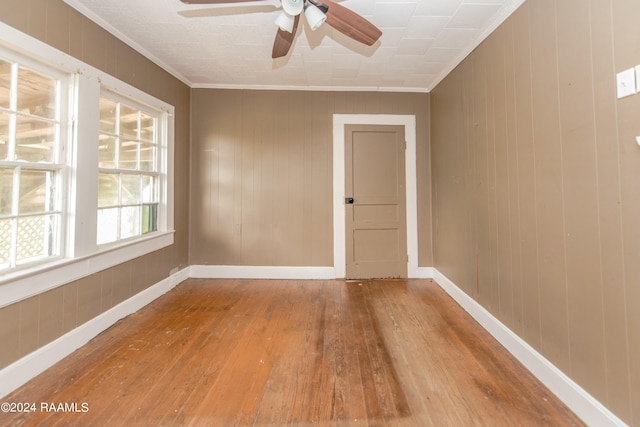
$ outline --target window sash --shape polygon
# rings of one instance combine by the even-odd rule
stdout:
[[[4,233],[2,244],[6,249],[0,257],[0,273],[11,271],[56,260],[65,255],[64,234],[66,227],[66,215],[67,159],[63,157],[68,144],[65,124],[69,122],[69,105],[70,75],[32,60],[22,55],[2,49],[0,53],[0,58],[9,70],[8,86],[3,93],[9,98],[0,108],[0,113],[4,118],[5,145],[0,161],[0,169],[5,171],[4,194],[10,197],[9,208],[0,212]],[[29,92],[19,83],[31,85]],[[36,102],[42,95],[45,103]]]
[[[173,222],[173,157],[174,107],[69,55],[64,54],[48,45],[11,27],[0,23],[0,57],[36,72],[59,77],[63,83],[60,93],[60,115],[58,158],[49,157],[54,163],[28,164],[31,169],[58,169],[63,181],[60,187],[62,194],[61,211],[56,210],[54,215],[61,215],[59,232],[63,243],[60,256],[13,269],[0,271],[0,308],[143,255],[171,245],[174,241]],[[98,184],[95,178],[98,172],[98,148],[89,142],[96,141],[100,132],[100,116],[99,99],[103,90],[116,92],[130,106],[133,99],[160,118],[156,123],[158,142],[163,142],[156,147],[158,205],[141,205],[158,211],[156,231],[139,237],[100,246],[96,244]],[[0,64],[0,127],[0,133],[7,133],[10,109],[17,121],[28,122],[31,115],[48,120],[54,118],[48,112],[41,117],[34,110],[13,112],[9,107],[5,87],[11,84],[4,76],[7,66]],[[0,143],[0,167],[25,166],[23,161],[16,162],[13,156],[10,162]],[[140,135],[142,143],[150,142],[148,136]],[[45,126],[51,126],[49,122],[39,122]]]
[[[159,230],[159,218],[162,214],[162,196],[161,187],[165,178],[161,161],[161,154],[166,136],[159,130],[165,126],[166,119],[161,111],[151,109],[134,99],[124,97],[116,92],[103,89],[100,95],[99,151],[98,170],[99,178],[96,241],[99,246],[136,238]],[[126,167],[123,147],[135,145],[135,153],[127,158],[131,167]],[[102,180],[111,177],[116,178],[111,187],[102,185]],[[151,187],[150,193],[144,189],[145,179],[150,181]],[[151,156],[143,156],[144,149],[151,150]],[[131,199],[125,198],[125,193],[133,194]]]

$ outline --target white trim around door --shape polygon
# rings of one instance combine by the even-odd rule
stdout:
[[[334,250],[334,266],[337,278],[346,278],[346,240],[345,207],[344,203],[345,193],[345,125],[351,124],[358,125],[404,125],[406,146],[405,155],[406,197],[407,245],[408,262],[407,269],[408,277],[419,277],[423,274],[419,271],[418,264],[417,182],[416,149],[416,119],[414,115],[358,114],[334,114],[333,119],[333,192]]]

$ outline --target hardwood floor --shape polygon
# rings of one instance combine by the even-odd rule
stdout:
[[[38,411],[19,414],[0,413],[0,425],[67,426],[71,425],[132,426],[334,425],[339,426],[564,426],[584,424],[508,354],[502,347],[434,283],[428,280],[402,280],[353,282],[335,281],[210,280],[190,279],[137,313],[126,318],[2,401],[35,403]],[[41,411],[41,402],[67,405],[68,412]]]

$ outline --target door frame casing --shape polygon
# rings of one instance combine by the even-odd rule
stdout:
[[[346,278],[346,210],[344,202],[345,194],[345,125],[399,125],[404,126],[406,146],[405,155],[406,222],[407,226],[407,253],[408,257],[407,270],[408,277],[418,277],[418,235],[417,212],[417,176],[416,153],[416,115],[362,114],[333,114],[333,188],[334,270],[337,278]]]

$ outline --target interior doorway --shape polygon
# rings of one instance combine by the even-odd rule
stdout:
[[[345,185],[345,157],[346,133],[345,129],[347,125],[394,125],[403,126],[406,144],[405,155],[405,203],[406,231],[407,277],[419,277],[418,260],[417,207],[416,154],[416,120],[415,115],[359,114],[334,114],[333,119],[333,183],[334,259],[335,278],[346,278],[346,222]]]

